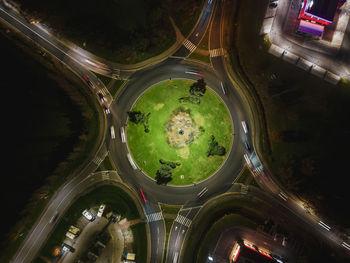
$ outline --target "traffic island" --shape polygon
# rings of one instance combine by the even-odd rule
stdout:
[[[202,78],[196,82],[184,79],[176,79],[174,80],[161,82],[147,89],[137,100],[130,111],[127,126],[127,140],[129,149],[138,167],[147,175],[151,177],[161,184],[186,185],[199,182],[214,174],[226,160],[231,147],[233,136],[233,130],[231,117],[224,103],[218,95],[208,87]]]

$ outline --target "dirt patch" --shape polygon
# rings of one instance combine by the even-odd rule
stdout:
[[[197,138],[199,134],[199,130],[195,126],[189,113],[181,111],[171,116],[166,128],[168,140],[169,144],[174,147],[179,148],[184,147],[190,144]],[[184,154],[186,157],[186,150],[184,150]]]
[[[181,158],[186,159],[189,157],[190,151],[188,146],[186,147],[184,147],[178,150],[177,151],[178,154]]]
[[[154,110],[158,111],[160,109],[164,107],[164,104],[156,104],[158,105],[154,106]]]

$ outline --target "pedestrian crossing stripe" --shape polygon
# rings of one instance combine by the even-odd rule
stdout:
[[[183,44],[190,52],[193,52],[196,48],[196,46],[190,41],[186,39]]]
[[[103,159],[98,156],[97,156],[93,159],[93,163],[97,164],[95,165],[100,165],[103,160]]]
[[[225,52],[223,48],[219,48],[215,49],[209,50],[209,53],[210,57],[216,57],[221,56],[225,54]]]
[[[161,212],[157,212],[159,213],[147,214],[146,213],[147,219],[147,221],[150,222],[156,221],[163,220],[163,217]]]
[[[187,227],[189,227],[191,223],[191,220],[183,216],[178,214],[175,220],[177,222]]]

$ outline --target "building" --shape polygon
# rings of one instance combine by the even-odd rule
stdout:
[[[277,256],[272,256],[270,252],[264,249],[258,248],[249,242],[247,241],[239,241],[234,244],[234,245],[230,255],[230,262],[235,263],[283,263],[283,261]]]
[[[300,13],[299,18],[317,23],[323,25],[328,25],[332,23],[334,18],[334,16],[338,6],[339,0],[303,0],[302,5]]]

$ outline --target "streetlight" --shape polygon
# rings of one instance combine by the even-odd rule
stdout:
[[[213,257],[209,256],[208,255],[208,260],[211,261],[213,261]]]

